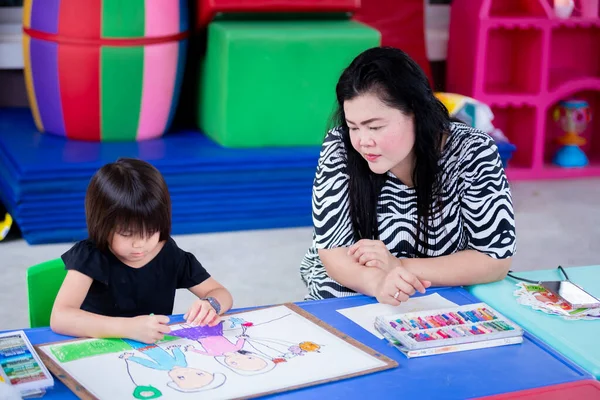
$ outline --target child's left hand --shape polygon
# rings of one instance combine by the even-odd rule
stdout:
[[[215,310],[208,301],[199,299],[194,302],[188,311],[184,316],[187,323],[193,326],[203,326],[207,325],[211,327],[216,325],[221,322],[221,317],[217,314]]]

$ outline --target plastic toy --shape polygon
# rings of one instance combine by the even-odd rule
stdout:
[[[503,165],[507,167],[509,161],[512,157],[513,152],[516,150],[516,146],[511,143],[501,130],[496,128],[492,123],[494,115],[489,106],[477,100],[470,97],[452,93],[437,92],[435,95],[447,108],[451,116],[473,127],[489,134],[495,141],[499,151]]]
[[[162,0],[128,1],[95,0],[91,1],[69,0],[35,1],[25,0],[23,8],[23,38],[24,72],[30,107],[38,130],[71,139],[91,141],[138,141],[159,137],[167,131],[175,114],[185,65],[188,8],[185,0]]]
[[[584,167],[588,165],[588,159],[584,152],[578,147],[585,144],[586,140],[579,135],[585,131],[591,119],[591,113],[589,105],[586,101],[578,99],[571,99],[560,102],[554,111],[553,118],[561,127],[565,134],[556,141],[563,146],[556,153],[553,159],[553,163],[561,167],[570,168]]]

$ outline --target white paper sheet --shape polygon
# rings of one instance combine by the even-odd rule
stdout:
[[[432,310],[442,308],[457,306],[457,305],[436,293],[430,295],[410,298],[407,302],[402,303],[398,306],[393,306],[379,303],[336,310],[340,313],[356,323],[382,340],[383,336],[374,328],[375,317],[379,316],[405,312],[412,312]]]

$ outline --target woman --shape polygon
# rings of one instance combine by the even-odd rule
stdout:
[[[301,275],[309,290],[307,299],[341,297],[360,293],[375,297],[382,303],[397,305],[418,291],[423,293],[428,286],[453,286],[483,283],[503,279],[509,269],[516,242],[511,194],[496,146],[489,135],[459,123],[452,123],[445,107],[435,98],[424,73],[411,58],[399,49],[380,47],[364,51],[343,71],[336,88],[338,106],[336,127],[327,134],[322,147],[313,188],[313,244],[301,264]]]

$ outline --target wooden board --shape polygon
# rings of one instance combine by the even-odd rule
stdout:
[[[263,334],[273,327],[275,333],[280,331],[283,336],[293,330],[297,338],[305,333],[310,336],[323,338],[327,343],[322,351],[328,353],[318,359],[314,359],[312,369],[308,359],[314,355],[305,352],[300,358],[290,353],[271,360],[278,360],[285,366],[287,373],[283,377],[299,375],[298,382],[291,382],[283,387],[266,387],[280,382],[282,378],[268,380],[273,383],[266,384],[259,379],[256,389],[240,395],[231,396],[225,384],[221,387],[203,391],[201,395],[203,399],[212,398],[253,398],[346,379],[392,368],[397,367],[397,362],[377,352],[336,329],[294,304],[288,303],[279,306],[269,306],[241,312],[225,314],[226,322],[247,317],[251,319],[258,318],[263,314],[284,315],[282,317],[253,325],[251,323],[248,331],[261,328]],[[102,398],[95,394],[95,389],[88,387],[90,381],[89,376],[78,379],[75,375],[86,375],[82,370],[81,365],[74,367],[69,366],[69,362],[60,362],[51,350],[53,346],[92,341],[97,339],[71,339],[69,340],[35,346],[38,353],[49,370],[68,387],[78,398],[86,400],[103,400],[106,396]],[[248,348],[252,351],[258,351],[255,356],[269,359],[260,350],[262,345],[278,342],[289,343],[276,335],[272,339],[256,338],[248,335],[236,336],[238,342],[240,337],[244,338],[244,349]],[[236,373],[223,368],[224,364],[220,365],[213,363],[213,369],[218,368],[224,372],[213,372],[214,376],[218,374],[226,375],[226,382],[243,379],[244,385],[253,386],[253,376],[244,376],[240,378],[241,373]],[[171,385],[168,393],[154,398],[191,398],[200,394],[176,392],[172,391],[175,386]],[[95,359],[94,366],[96,374],[114,382],[109,375],[115,373],[113,367],[104,371],[102,363]],[[114,356],[118,351],[111,350],[111,353],[96,356],[110,358],[111,363],[115,363]],[[354,369],[350,372],[330,372],[343,364],[345,368]],[[203,355],[203,370],[211,370],[205,366],[209,361],[210,357]],[[185,338],[172,341],[178,348],[180,340],[188,343],[191,339]],[[306,374],[315,373],[316,377],[307,377],[303,380],[302,373]],[[136,385],[128,366],[127,371],[132,382]],[[230,383],[231,387],[238,391],[239,384]],[[347,365],[342,361],[343,357],[348,357]],[[281,364],[273,365],[269,364],[273,370]],[[97,388],[101,385],[96,381],[93,386]],[[176,328],[180,328],[182,324],[172,324]],[[329,376],[318,376],[320,370],[322,374],[329,374]],[[289,319],[284,319],[293,314],[297,315]],[[89,360],[92,356],[81,357]],[[225,331],[234,332],[238,328]],[[126,389],[118,393],[122,395]],[[357,365],[352,367],[352,361]],[[218,397],[221,393],[225,397]],[[299,325],[297,330],[294,325]],[[283,360],[286,356],[290,359]],[[171,333],[177,333],[176,329]],[[174,347],[170,345],[167,349]],[[264,372],[271,374],[275,372]]]

